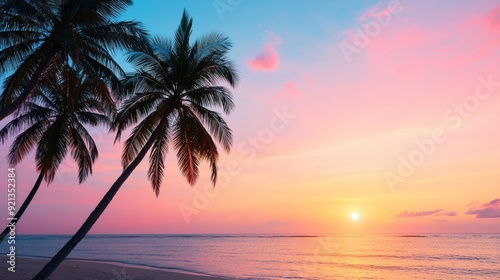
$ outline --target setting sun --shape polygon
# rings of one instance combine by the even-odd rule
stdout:
[[[351,213],[351,220],[355,221],[359,220],[360,217],[358,213]]]

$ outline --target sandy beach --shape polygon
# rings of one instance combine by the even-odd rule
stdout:
[[[69,259],[64,261],[60,267],[55,271],[49,279],[54,280],[66,280],[70,279],[75,280],[98,280],[102,279],[107,280],[160,280],[167,279],[190,280],[206,280],[229,279],[225,278],[186,274],[161,270],[141,268],[131,267],[108,263],[92,262],[77,260],[71,260]],[[15,271],[14,273],[7,270],[8,266],[6,262],[7,258],[3,256],[0,258],[3,267],[0,271],[0,279],[25,280],[32,279],[36,274],[48,261],[44,259],[24,258],[17,258]]]

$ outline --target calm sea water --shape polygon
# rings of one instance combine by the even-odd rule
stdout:
[[[238,279],[442,279],[500,279],[500,235],[425,235],[425,237],[404,237],[396,235],[326,236],[269,235],[88,235],[69,256],[72,258],[114,262],[158,268],[173,269],[228,277]],[[70,236],[32,236],[17,236],[17,254],[24,256],[41,257],[52,257]],[[1,244],[1,254],[6,252],[6,244]]]

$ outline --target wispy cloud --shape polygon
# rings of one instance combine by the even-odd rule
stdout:
[[[457,216],[457,212],[455,211],[450,211],[448,212],[441,212],[436,215],[439,216],[445,216],[452,217]]]
[[[406,210],[396,215],[396,217],[401,218],[409,218],[414,217],[429,216],[435,214],[442,211],[444,209],[435,209],[437,210],[423,211],[418,212],[410,211]]]
[[[500,218],[500,199],[494,199],[494,200],[476,207],[471,208],[465,213],[471,215],[476,215],[476,218]]]
[[[389,16],[391,13],[391,11],[387,5],[387,3],[380,2],[365,12],[360,16],[360,21],[364,21],[376,17],[380,17]]]

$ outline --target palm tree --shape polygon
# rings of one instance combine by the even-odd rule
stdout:
[[[11,146],[8,157],[10,164],[16,165],[36,146],[35,154],[37,170],[39,174],[35,184],[24,202],[17,212],[14,221],[18,222],[38,190],[43,178],[48,183],[53,181],[56,171],[68,152],[71,151],[71,155],[78,165],[79,172],[78,177],[80,183],[85,180],[88,175],[92,173],[92,166],[98,156],[98,151],[93,139],[84,125],[90,125],[95,126],[100,124],[111,125],[111,119],[109,115],[113,105],[108,99],[103,100],[99,98],[107,93],[98,93],[104,89],[90,79],[83,76],[81,70],[68,67],[57,75],[58,81],[43,79],[37,87],[36,94],[21,107],[19,115],[0,130],[0,141],[4,144],[9,135],[22,131],[15,139]],[[0,236],[0,244],[11,230],[7,226]]]
[[[226,82],[233,88],[238,78],[233,63],[225,56],[232,45],[227,38],[216,32],[203,37],[191,44],[192,19],[184,12],[180,25],[177,30],[173,41],[163,38],[153,38],[147,51],[132,52],[128,57],[129,62],[133,63],[137,73],[128,76],[124,81],[129,94],[119,111],[115,122],[112,128],[117,131],[116,141],[120,139],[122,132],[137,122],[125,144],[122,159],[124,170],[78,231],[33,279],[47,279],[50,275],[89,231],[104,211],[125,181],[144,158],[150,149],[148,177],[157,196],[159,192],[164,170],[164,159],[167,153],[169,142],[175,147],[179,168],[192,186],[198,178],[198,167],[201,160],[207,160],[210,164],[212,173],[211,178],[215,187],[217,175],[218,148],[212,137],[213,135],[226,151],[230,150],[232,143],[232,132],[220,114],[207,107],[221,107],[225,113],[230,113],[234,106],[231,92],[223,86],[216,86],[221,82]]]
[[[0,99],[0,121],[11,114],[23,104],[35,91],[36,86],[44,77],[55,75],[52,70],[65,65],[65,61],[71,60],[73,64],[78,65],[90,77],[113,88],[119,85],[119,79],[115,73],[125,74],[109,53],[121,49],[133,49],[140,48],[145,39],[146,33],[138,23],[133,21],[113,21],[123,11],[132,4],[132,0],[6,0],[0,2],[0,74],[12,73],[4,82],[4,89]]]

